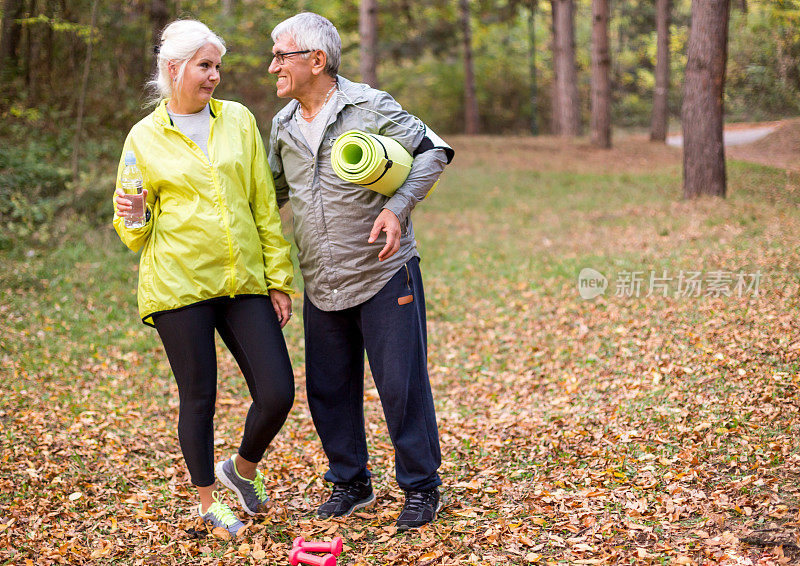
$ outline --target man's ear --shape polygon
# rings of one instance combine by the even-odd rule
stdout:
[[[316,75],[320,75],[324,72],[327,61],[327,56],[324,51],[320,50],[316,50],[313,55],[312,74]]]

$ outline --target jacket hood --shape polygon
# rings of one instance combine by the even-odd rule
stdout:
[[[174,125],[168,113],[167,106],[169,99],[163,99],[156,107],[152,114],[156,124],[163,125],[169,124],[170,125]],[[212,98],[209,102],[210,110],[212,119],[216,118],[222,111],[224,105],[223,101]]]

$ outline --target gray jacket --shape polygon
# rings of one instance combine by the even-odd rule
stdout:
[[[269,143],[269,162],[275,182],[278,206],[282,207],[287,201],[291,202],[294,219],[294,233],[299,252],[298,257],[307,295],[314,305],[325,311],[342,310],[362,303],[374,296],[407,261],[418,255],[410,212],[427,194],[453,156],[453,150],[418,119],[405,111],[389,94],[338,76],[335,104],[317,151],[311,150],[293,118],[299,103],[294,99],[274,117]],[[415,158],[409,177],[391,198],[357,185],[343,181],[334,172],[330,161],[331,147],[338,136],[352,128],[390,137],[398,141]],[[389,208],[400,219],[402,230],[399,251],[381,263],[376,256],[386,243],[384,234],[373,244],[367,244],[373,223],[383,208]]]

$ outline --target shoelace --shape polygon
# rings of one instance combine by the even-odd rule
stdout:
[[[344,484],[344,485],[335,484],[330,499],[331,501],[340,502],[346,497],[352,495],[357,494],[358,489],[356,486]]]
[[[423,511],[427,503],[433,500],[433,494],[424,492],[406,492],[406,501],[403,509],[415,512],[419,512]]]
[[[254,480],[250,480],[242,476],[241,475],[236,468],[235,461],[233,465],[236,476],[242,480],[248,482],[252,485],[259,500],[259,502],[263,502],[267,500],[266,490],[264,486],[263,476],[259,470],[256,470],[256,476]],[[234,456],[232,459],[236,457]]]
[[[255,491],[258,498],[261,503],[267,499],[266,490],[264,486],[263,476],[260,471],[256,471],[256,477],[253,481]]]
[[[209,507],[208,511],[219,521],[227,527],[231,526],[238,520],[230,508],[219,500],[219,492],[215,491],[212,495],[214,502]]]

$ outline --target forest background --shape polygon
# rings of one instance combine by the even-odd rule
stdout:
[[[317,11],[335,22],[343,38],[342,75],[361,80],[359,65],[359,3],[352,0],[250,1],[139,0],[120,3],[106,0],[4,0],[2,14],[4,31],[0,54],[0,209],[4,228],[0,246],[8,246],[15,237],[47,239],[55,212],[66,208],[100,221],[105,189],[111,186],[113,173],[107,165],[116,161],[122,140],[130,126],[149,111],[144,85],[154,70],[153,45],[164,24],[177,17],[195,17],[206,22],[225,39],[229,48],[217,97],[241,101],[255,113],[265,136],[271,117],[285,103],[275,96],[273,78],[267,72],[271,47],[270,32],[276,23],[301,10]],[[462,133],[468,123],[465,95],[465,26],[469,25],[478,131],[487,134],[550,133],[553,102],[553,22],[550,2],[499,0],[413,2],[406,0],[376,2],[377,36],[371,53],[376,54],[377,83],[442,134]],[[800,113],[800,3],[795,0],[737,0],[731,11],[725,96],[726,121],[772,120]],[[649,125],[653,103],[656,57],[656,3],[648,0],[612,1],[608,26],[611,92],[611,122],[615,128],[638,129]],[[690,0],[675,0],[671,5],[669,116],[679,119],[691,7]],[[590,0],[574,2],[578,106],[583,125],[589,125],[592,9]]]
[[[594,119],[592,67],[597,7],[606,0],[498,1],[483,0],[219,1],[2,0],[0,47],[0,491],[0,564],[284,564],[294,537],[346,539],[340,563],[364,565],[583,564],[708,564],[768,566],[800,562],[800,276],[800,95],[800,0],[613,0],[608,21],[612,148],[603,148],[585,135]],[[457,153],[435,192],[413,214],[424,263],[429,337],[428,359],[441,439],[447,506],[432,527],[401,536],[393,526],[403,500],[391,474],[393,453],[376,392],[367,378],[365,411],[378,506],[347,520],[317,521],[313,511],[330,490],[320,477],[327,466],[305,400],[301,298],[295,295],[295,318],[284,330],[296,378],[296,403],[263,468],[273,507],[234,542],[204,532],[189,508],[189,481],[175,436],[178,393],[156,333],[136,319],[137,262],[110,227],[112,189],[124,135],[150,109],[143,87],[153,69],[155,36],[174,17],[203,19],[228,42],[218,97],[241,101],[254,111],[265,136],[279,101],[268,69],[273,25],[302,9],[320,12],[337,24],[344,42],[342,75],[361,80],[365,55],[375,56],[375,82],[446,137]],[[719,158],[722,196],[687,199],[681,158],[691,153],[687,126],[699,126],[712,112],[682,123],[688,151],[649,139],[656,89],[658,8],[671,5],[668,110],[673,135],[680,132],[691,82],[720,86],[703,60],[692,66],[701,24],[690,29],[692,9],[731,9],[727,46],[724,104],[726,122],[782,121],[777,131],[753,145],[722,149],[721,118],[713,129]],[[233,358],[220,345],[216,446],[223,455],[235,450],[250,398]],[[577,115],[582,134],[556,125],[564,107],[552,71],[565,43],[554,41],[554,5],[574,28]],[[584,301],[576,280],[586,266],[610,278],[606,294]],[[369,3],[378,19],[374,45],[360,28],[360,11]],[[710,169],[711,159],[701,150],[698,170]],[[720,16],[702,20],[720,32]]]

